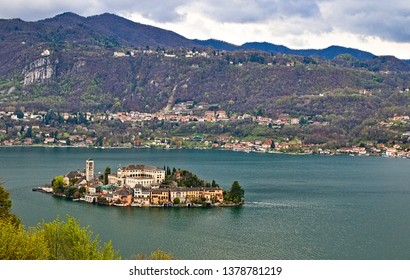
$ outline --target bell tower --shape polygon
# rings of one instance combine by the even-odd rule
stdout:
[[[89,182],[94,179],[94,160],[92,159],[88,159],[86,162],[86,181]]]

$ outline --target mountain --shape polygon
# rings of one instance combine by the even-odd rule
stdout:
[[[125,46],[158,48],[156,47],[175,48],[180,48],[182,47],[191,48],[199,46],[190,40],[174,32],[134,22],[115,15],[106,13],[101,15],[86,17],[82,17],[73,13],[63,13],[55,17],[35,22],[25,22],[19,19],[4,20],[0,20],[1,40],[2,44],[14,44],[14,47],[18,47],[22,42],[31,44],[42,43],[51,43],[62,47],[69,44],[74,45],[99,45],[105,47],[114,47]]]
[[[275,54],[277,53],[286,54],[298,55],[303,56],[313,56],[322,57],[326,59],[332,59],[338,56],[338,55],[347,54],[351,55],[356,58],[361,59],[370,59],[376,57],[371,53],[367,52],[356,49],[337,46],[331,46],[327,48],[323,49],[303,49],[299,50],[291,49],[285,46],[281,45],[277,45],[265,42],[254,42],[246,43],[240,46],[235,45],[222,41],[211,39],[207,40],[192,40],[196,43],[219,50],[233,51],[236,50],[258,50]]]
[[[218,50],[233,51],[238,50],[241,48],[239,46],[223,41],[213,39],[203,40],[194,39],[193,42],[200,45],[214,49]]]
[[[408,96],[397,93],[410,87],[410,64],[393,57],[376,57],[357,50],[338,47],[330,47],[324,50],[292,50],[284,46],[278,46],[267,43],[250,43],[239,46],[215,40],[190,40],[173,32],[133,22],[111,14],[84,17],[71,13],[65,13],[55,17],[34,22],[26,22],[18,19],[0,20],[0,109],[12,106],[36,110],[83,111],[112,111],[135,110],[143,112],[155,112],[171,106],[177,102],[191,100],[197,103],[216,104],[218,108],[234,113],[246,113],[276,116],[285,113],[297,116],[301,115],[344,116],[358,120],[379,115],[407,113]],[[227,49],[231,51],[219,52],[214,49]],[[363,92],[372,92],[372,95],[362,95]]]

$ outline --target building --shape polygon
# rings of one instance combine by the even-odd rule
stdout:
[[[207,202],[212,201],[219,202],[223,202],[223,190],[218,188],[205,188],[202,193],[202,197],[204,197]]]
[[[169,198],[169,191],[166,189],[154,189],[156,190],[151,190],[151,204],[154,205],[163,205],[168,204],[170,203]]]
[[[393,157],[397,156],[397,149],[393,147],[391,147],[387,149],[385,153],[386,156],[389,157]]]
[[[81,179],[82,178],[82,174],[78,171],[72,171],[68,173],[64,176],[64,184],[66,185],[70,185],[70,183],[74,183]]]
[[[141,186],[136,186],[134,189],[134,203],[140,206],[150,206],[150,201],[151,193],[149,189],[146,189]]]
[[[108,175],[108,180],[110,184],[123,186],[126,185],[133,188],[137,185],[141,185],[144,187],[149,187],[155,184],[161,184],[165,179],[165,170],[158,167],[144,165],[138,164],[129,164],[131,165],[124,166],[117,169],[117,174],[112,174]]]
[[[94,180],[94,160],[92,159],[88,159],[86,162],[86,179],[88,182],[92,180],[93,178]]]
[[[126,177],[125,180],[125,185],[126,185],[132,188],[136,186],[137,185],[142,185],[143,187],[147,187],[151,186],[155,183],[154,178],[153,178],[149,176],[142,176],[138,177]]]
[[[113,201],[118,204],[124,206],[129,206],[131,203],[133,199],[133,193],[132,189],[126,188],[121,188],[113,192]]]
[[[170,201],[173,202],[177,197],[180,201],[180,203],[186,203],[187,197],[187,189],[185,188],[172,188],[174,189],[170,189]]]

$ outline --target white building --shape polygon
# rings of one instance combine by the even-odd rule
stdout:
[[[108,177],[109,184],[122,186],[126,185],[133,188],[137,185],[141,185],[145,187],[149,187],[155,184],[161,184],[165,179],[165,170],[158,167],[144,165],[138,164],[131,164],[117,169],[117,174],[110,174]]]

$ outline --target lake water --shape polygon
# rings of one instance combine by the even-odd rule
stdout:
[[[104,241],[111,240],[124,259],[140,252],[150,252],[160,248],[171,253],[178,259],[387,259],[410,259],[410,160],[375,157],[319,156],[243,153],[224,151],[186,150],[114,149],[64,148],[21,148],[0,148],[0,176],[13,201],[13,210],[27,226],[35,225],[43,220],[48,221],[69,214],[80,220],[81,226],[87,226]],[[138,163],[162,167],[167,166],[191,170],[202,178],[210,181],[214,180],[227,190],[236,179],[245,190],[246,205],[238,208],[180,209],[107,207],[68,201],[45,194],[31,191],[32,187],[49,182],[56,175],[62,175],[72,170],[83,169],[87,158],[94,158],[97,171],[104,172],[106,165],[114,170],[120,165]]]

